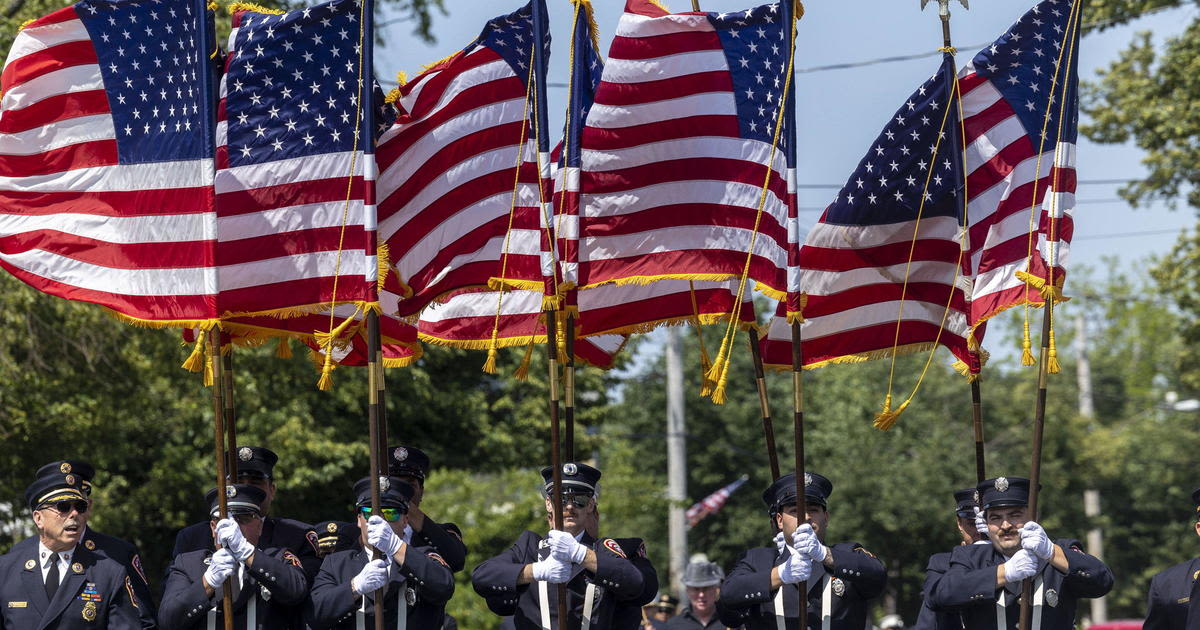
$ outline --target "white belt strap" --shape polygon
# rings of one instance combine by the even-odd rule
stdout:
[[[247,606],[246,630],[258,630],[257,619],[257,609],[258,593],[256,589],[254,594],[250,599]]]
[[[589,583],[585,590],[585,596],[583,606],[581,627],[580,630],[589,630],[592,620],[592,614],[593,606],[595,601],[596,587],[594,583]]]
[[[407,593],[408,589],[407,586],[402,586],[398,588],[397,611],[397,630],[406,630],[407,626],[407,616],[408,612]]]
[[[207,611],[207,630],[216,630],[216,608],[215,606]]]
[[[832,580],[830,575],[824,576],[821,588],[822,592],[821,611],[821,630],[830,630],[831,626],[832,594]],[[806,624],[806,619],[802,621]]]
[[[366,594],[364,593],[361,598],[359,607],[355,614],[356,618],[355,626],[357,630],[365,630],[366,625],[365,622],[365,610],[367,598]]]
[[[549,593],[548,583],[544,581],[538,581],[539,604],[542,630],[552,630],[550,618]]]
[[[786,613],[784,603],[784,589],[788,587],[785,583],[777,591],[774,600],[774,609],[776,620],[776,626],[777,630],[786,630],[785,621],[785,617]]]
[[[1041,630],[1042,620],[1042,609],[1044,602],[1044,582],[1042,576],[1040,575],[1034,579],[1034,596],[1032,616],[1032,630]]]
[[[1007,621],[1006,600],[1008,592],[1007,588],[1001,588],[996,600],[996,630],[1007,630]]]

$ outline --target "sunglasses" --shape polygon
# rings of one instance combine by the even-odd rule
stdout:
[[[80,499],[66,500],[44,504],[38,508],[42,510],[49,509],[54,509],[61,516],[67,516],[73,511],[83,514],[87,512],[90,505],[88,501]]]
[[[379,513],[386,522],[396,522],[400,520],[401,516],[407,514],[407,510],[401,508],[389,507],[380,508]],[[372,514],[372,508],[369,506],[363,506],[358,509],[364,519],[369,519]]]
[[[586,508],[592,499],[592,495],[580,494],[563,494],[562,497],[564,503],[564,507],[567,505],[572,505],[580,509]]]

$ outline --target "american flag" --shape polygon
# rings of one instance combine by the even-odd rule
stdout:
[[[548,246],[542,199],[550,199],[549,180],[539,188],[538,154],[531,130],[532,98],[528,99],[534,41],[531,3],[516,12],[490,20],[477,39],[461,51],[436,64],[399,89],[399,116],[381,139],[377,154],[381,169],[379,188],[380,237],[387,243],[396,275],[384,287],[407,297],[401,304],[401,315],[415,314],[439,296],[463,287],[487,286],[493,277],[503,276],[506,286],[542,289]],[[549,172],[548,156],[542,156],[545,178]]]
[[[127,317],[158,325],[192,325],[216,317],[218,285],[214,259],[215,234],[212,189],[212,153],[202,121],[212,113],[202,98],[205,62],[198,53],[202,19],[185,2],[86,0],[33,21],[17,34],[0,78],[0,266],[38,290],[61,297],[101,304]]]
[[[716,280],[740,277],[754,242],[749,276],[776,297],[784,293],[787,258],[786,149],[788,129],[780,133],[780,146],[772,149],[785,81],[790,30],[782,21],[778,5],[766,5],[734,13],[670,13],[648,0],[627,0],[582,137],[578,285],[583,289],[607,283],[645,283],[669,277]],[[769,176],[764,208],[755,235],[759,203]]]
[[[732,493],[742,486],[748,480],[748,476],[743,475],[739,479],[716,491],[689,507],[685,513],[689,528],[693,527],[706,517],[721,510],[728,500]]]
[[[363,303],[376,301],[377,266],[373,209],[373,164],[363,152],[373,135],[361,129],[360,94],[374,95],[373,80],[360,90],[360,0],[339,0],[277,15],[246,10],[235,11],[218,113],[216,186],[222,312],[227,315],[268,310],[291,312],[328,306],[330,302]]]
[[[980,368],[970,349],[982,339],[985,320],[1005,308],[1043,300],[1016,272],[1045,277],[1051,211],[1055,213],[1055,279],[1062,279],[1062,264],[1073,229],[1069,211],[1074,206],[1077,72],[1078,8],[1067,0],[1042,0],[959,73],[964,139],[958,140],[957,112],[951,99],[953,68],[951,58],[900,107],[810,234],[801,250],[802,286],[808,295],[803,331],[805,364],[809,366],[887,356],[895,345],[901,351],[926,349],[936,342],[947,347],[973,372]],[[777,315],[763,344],[764,360],[773,365],[790,365],[790,329]],[[959,195],[967,197],[966,234]]]

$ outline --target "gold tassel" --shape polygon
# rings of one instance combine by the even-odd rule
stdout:
[[[205,368],[204,357],[204,346],[207,334],[205,330],[200,330],[197,336],[192,352],[182,365],[182,368],[194,373],[199,372]]]
[[[899,416],[902,414],[909,404],[909,400],[904,401],[899,407],[894,410],[891,408],[892,398],[891,394],[888,394],[882,409],[876,416],[872,426],[883,431],[888,431],[894,426]]]
[[[701,372],[700,376],[701,382],[701,388],[700,395],[703,397],[710,397],[713,393],[713,389],[716,384],[708,375],[712,368],[712,363],[706,349],[702,343],[700,350],[701,352]],[[698,334],[701,334],[698,328],[697,330]]]
[[[482,369],[486,374],[497,374],[497,369],[496,363],[497,359],[497,350],[494,346],[488,349],[486,361]]]
[[[528,372],[531,364],[534,347],[534,343],[530,343],[527,347],[522,360],[520,364],[513,374],[514,378],[524,381],[528,379]]]
[[[290,340],[286,338],[279,338],[278,340],[275,354],[277,358],[284,359],[291,359],[293,355],[291,347]]]
[[[214,383],[214,364],[215,358],[210,356],[207,361],[205,361],[204,367],[203,384],[207,387],[212,387]]]
[[[334,364],[332,358],[332,350],[331,348],[325,352],[323,364],[321,370],[321,375],[318,382],[318,389],[322,391],[329,391],[332,387],[332,379],[331,374],[334,368]]]
[[[1026,320],[1023,327],[1022,350],[1022,357],[1021,361],[1022,365],[1027,366],[1035,365],[1036,360],[1032,352],[1032,348],[1030,332],[1030,326],[1028,320]]]
[[[1047,373],[1052,374],[1056,374],[1060,372],[1060,366],[1057,355],[1057,350],[1054,331],[1052,328],[1049,332],[1049,339],[1047,365],[1046,364]]]
[[[712,388],[711,397],[712,402],[717,405],[725,405],[726,399],[727,373],[723,373],[716,382],[716,386]]]

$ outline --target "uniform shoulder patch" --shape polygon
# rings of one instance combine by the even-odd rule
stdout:
[[[464,542],[462,534],[459,528],[453,523],[446,523],[442,525],[444,530],[448,533],[455,538],[460,542]]]
[[[611,552],[622,558],[627,558],[626,554],[619,544],[614,539],[608,538],[603,540],[603,546]]]
[[[437,562],[442,565],[448,569],[450,568],[448,564],[441,555],[435,552],[427,552],[426,555],[431,559]]]
[[[127,574],[125,577],[125,587],[130,601],[135,608],[140,608],[139,602],[133,590],[132,585],[130,579]]]
[[[144,572],[142,562],[140,559],[140,555],[134,554],[131,559],[131,566],[144,583],[149,584]]]
[[[306,531],[305,536],[306,539],[311,546],[314,552],[315,553],[319,551],[319,544],[317,534],[311,529]]]
[[[295,554],[290,551],[285,550],[283,555],[283,559],[287,562],[291,564],[296,567],[302,567],[301,563],[299,559]]]
[[[856,546],[854,551],[864,554],[873,559],[877,559],[877,557],[871,552],[865,548],[861,546]]]

